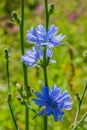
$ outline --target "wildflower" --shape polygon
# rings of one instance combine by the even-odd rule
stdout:
[[[41,90],[42,90],[42,94],[38,92],[35,92],[35,94],[38,98],[37,99],[33,99],[34,102],[42,108],[42,111],[38,113],[40,114],[38,115],[46,114],[46,116],[50,116],[52,114],[54,118],[55,121],[57,122],[59,118],[61,122],[62,120],[63,122],[63,117],[64,111],[63,113],[62,109],[70,110],[72,107],[72,102],[68,101],[72,98],[71,97],[68,93],[67,91],[66,91],[62,93],[61,92],[62,89],[61,88],[57,88],[56,84],[55,86],[54,84],[53,87],[51,91],[50,90],[48,86],[43,86]]]
[[[41,66],[39,65],[43,64],[43,56],[44,52],[43,47],[42,48],[41,46],[39,51],[38,49],[35,45],[33,48],[33,51],[29,50],[28,50],[26,54],[22,56],[22,60],[26,65],[31,66]],[[51,59],[51,58],[53,54],[51,49],[49,48],[47,48],[46,55],[47,60],[46,58],[47,66],[49,62],[55,62],[55,61]]]
[[[51,25],[48,29],[48,30],[47,32],[43,25],[38,25],[37,29],[36,29],[33,27],[31,27],[31,28],[28,32],[26,36],[27,37],[27,41],[30,43],[32,43],[36,45],[36,46],[40,46],[45,45],[49,47],[52,47],[57,46],[63,43],[61,41],[64,37],[66,37],[61,34],[57,36],[54,35],[58,32],[58,27],[54,26],[56,25]]]

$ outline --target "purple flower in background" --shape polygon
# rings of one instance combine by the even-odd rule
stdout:
[[[43,49],[45,48],[42,47],[41,46],[39,51],[38,48],[35,46],[34,46],[32,51],[30,50],[28,50],[26,54],[22,56],[22,60],[26,65],[31,66],[41,66],[39,65],[43,62],[43,58],[44,50]],[[47,48],[46,57],[49,62],[55,62],[55,61],[51,59],[52,55],[53,54],[51,49],[49,48]]]
[[[63,113],[62,109],[70,110],[72,107],[72,102],[70,101],[71,97],[68,93],[67,91],[66,91],[62,93],[61,92],[62,89],[61,88],[57,88],[56,84],[55,86],[54,84],[53,87],[51,91],[50,90],[48,86],[43,86],[41,90],[42,90],[42,93],[36,92],[35,91],[35,95],[39,98],[35,99],[32,100],[38,105],[40,106],[38,107],[42,107],[42,111],[38,113],[40,114],[38,115],[46,114],[46,116],[50,116],[52,114],[54,118],[54,120],[57,122],[59,118],[61,122],[62,120],[63,122],[63,117],[64,111]]]
[[[43,11],[44,9],[45,8],[41,5],[38,5],[36,8],[38,12],[39,13]]]
[[[36,29],[33,27],[31,27],[26,36],[27,37],[27,41],[30,43],[32,43],[36,45],[36,46],[40,46],[45,45],[49,47],[52,47],[57,46],[64,43],[60,42],[62,41],[62,38],[63,40],[65,36],[61,34],[56,36],[55,35],[58,31],[58,27],[54,26],[56,25],[51,25],[48,29],[48,30],[47,32],[43,25],[38,25],[37,29]]]

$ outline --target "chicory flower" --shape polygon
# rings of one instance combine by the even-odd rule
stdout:
[[[68,110],[70,110],[72,107],[71,97],[67,91],[62,92],[64,93],[60,92],[63,90],[61,88],[57,88],[56,84],[55,86],[54,84],[52,90],[50,90],[48,86],[43,86],[41,89],[42,93],[36,92],[35,93],[35,94],[38,98],[32,100],[41,108],[42,108],[42,111],[39,112],[38,115],[46,114],[46,116],[54,115],[53,116],[55,121],[57,122],[59,118],[61,122],[62,120],[63,122],[63,113],[64,115],[63,109]]]
[[[28,50],[25,55],[22,56],[22,60],[26,65],[31,66],[39,66],[43,64],[43,61],[44,49],[43,47],[40,47],[40,51],[35,45],[33,48],[33,50]],[[51,49],[49,48],[47,48],[46,53],[46,61],[48,66],[49,62],[55,62],[55,61],[51,59],[51,58],[53,54]]]
[[[46,46],[51,47],[57,46],[63,44],[61,41],[64,39],[65,35],[60,34],[58,35],[55,34],[58,32],[58,27],[54,26],[56,25],[51,25],[48,29],[48,30],[47,32],[43,25],[37,25],[39,26],[35,29],[34,27],[31,27],[29,31],[28,31],[26,36],[27,38],[27,42],[35,44],[37,46],[44,46],[42,45]]]

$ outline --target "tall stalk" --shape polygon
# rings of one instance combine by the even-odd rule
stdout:
[[[45,65],[46,61],[46,49],[48,48],[44,47],[44,54],[43,58],[44,62],[44,66],[43,70],[44,72],[44,76],[45,86],[48,86],[47,71],[47,66]],[[46,31],[48,31],[49,23],[49,18],[48,5],[48,0],[44,0],[45,8],[45,18],[46,24],[45,22],[46,26]],[[46,114],[44,117],[44,130],[47,130],[48,128],[48,120]]]
[[[46,24],[45,22],[46,26],[46,30],[48,30],[49,24],[49,18],[48,5],[48,0],[44,0],[45,6],[45,18]]]
[[[13,110],[12,106],[11,97],[10,85],[10,81],[9,68],[9,60],[8,51],[9,50],[5,49],[5,53],[6,65],[7,76],[8,86],[8,103],[12,117],[16,130],[19,130],[15,116]]]
[[[44,74],[44,78],[45,86],[49,86],[48,85],[47,72],[46,59],[46,47],[44,47],[44,54],[43,58],[44,64],[43,70]],[[48,116],[44,115],[44,130],[47,130],[48,128],[48,122],[47,117]]]
[[[24,55],[24,0],[21,0],[21,19],[20,28],[20,32],[21,46],[21,54]],[[28,82],[27,73],[27,69],[26,65],[22,62],[23,67],[24,79],[25,90],[27,94],[28,97],[28,90],[29,92],[28,87]],[[25,109],[25,130],[29,130],[29,110],[27,106]]]

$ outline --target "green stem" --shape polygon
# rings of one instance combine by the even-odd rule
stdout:
[[[45,13],[46,19],[45,17],[46,21],[46,30],[48,30],[49,22],[49,18],[48,5],[48,0],[44,0],[45,6]]]
[[[19,130],[16,120],[13,110],[12,105],[13,104],[9,103],[8,102],[9,106],[13,120],[14,124],[15,124],[16,130]]]
[[[49,86],[48,85],[47,72],[46,59],[46,51],[47,49],[45,45],[44,48],[44,56],[43,56],[44,68],[43,66],[44,76],[45,86]],[[47,130],[48,129],[48,125],[47,127],[48,123],[47,117],[48,116],[44,115],[44,130]]]
[[[48,86],[47,76],[47,72],[46,67],[43,68],[44,72],[44,76],[45,86]],[[47,117],[45,114],[44,119],[44,130],[47,130],[47,123],[48,125],[47,121],[48,123]]]
[[[79,104],[77,108],[76,117],[75,115],[75,120],[74,124],[76,125],[77,121],[80,111],[83,100],[87,87],[87,80],[86,82],[83,89],[81,99],[79,100]]]
[[[48,86],[47,74],[47,67],[44,67],[44,76],[45,86]]]
[[[21,52],[23,56],[24,54],[24,0],[21,0],[21,17],[20,30],[21,43]]]
[[[5,49],[5,53],[6,65],[7,74],[8,88],[8,102],[10,110],[12,117],[16,130],[19,130],[15,116],[13,110],[11,102],[11,98],[10,89],[10,82],[9,69],[9,60],[8,51],[9,50]]]
[[[6,67],[7,75],[8,87],[8,93],[10,93],[10,84],[9,71],[9,60],[8,51],[9,50],[5,49],[5,53],[6,63]]]
[[[48,116],[44,115],[44,130],[47,130],[48,128],[48,122],[47,117]]]
[[[45,46],[44,48],[44,57],[43,55],[44,66],[43,71],[44,69],[44,77],[45,85],[48,86],[47,72],[47,67],[45,63],[46,63],[46,52],[47,48]],[[46,23],[46,31],[48,31],[49,23],[49,18],[48,5],[48,0],[44,0],[45,8],[45,13],[46,19],[45,17]],[[47,130],[48,128],[48,122],[46,114],[44,117],[44,130]]]
[[[21,19],[20,28],[20,32],[21,46],[21,54],[24,55],[24,0],[21,0]],[[27,72],[27,68],[25,64],[23,63],[22,62],[23,67],[24,79],[25,90],[28,96],[28,85]],[[29,130],[29,110],[26,106],[25,110],[26,108],[25,112],[26,110],[25,115],[25,130]]]
[[[43,58],[44,64],[43,71],[44,69],[44,77],[45,85],[48,86],[48,85],[47,72],[46,59],[46,52],[47,48],[48,47],[44,46],[44,54]]]
[[[75,130],[79,127],[77,126],[81,126],[80,125],[85,118],[87,117],[87,112],[76,125],[72,130]]]
[[[30,106],[29,103],[25,102],[27,103],[25,105],[32,111],[37,114],[37,111]]]

